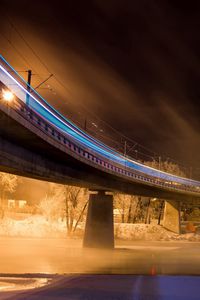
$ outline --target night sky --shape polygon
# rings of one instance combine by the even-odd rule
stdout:
[[[89,124],[90,115],[95,115],[130,138],[160,154],[169,156],[185,164],[191,164],[195,168],[200,170],[200,123],[199,119],[200,107],[199,103],[200,91],[200,1],[170,1],[152,0],[128,1],[124,0],[62,1],[1,1],[0,52],[18,71],[33,70],[32,85],[35,87],[50,75],[54,74],[38,91],[63,113],[70,115],[81,123],[87,118]],[[19,73],[26,78],[26,72]]]

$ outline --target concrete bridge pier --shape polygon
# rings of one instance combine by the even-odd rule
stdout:
[[[98,248],[114,248],[114,234],[113,211],[113,195],[106,195],[104,191],[99,191],[95,194],[90,194],[88,210],[85,231],[83,243],[83,247]]]
[[[164,227],[169,230],[178,234],[182,233],[181,232],[180,227],[180,201],[170,200],[166,200],[165,203],[164,213],[163,222],[163,227]]]

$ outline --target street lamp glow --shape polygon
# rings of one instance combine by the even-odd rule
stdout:
[[[7,90],[2,90],[2,96],[5,101],[9,102],[13,100],[14,96],[14,95],[11,91]]]

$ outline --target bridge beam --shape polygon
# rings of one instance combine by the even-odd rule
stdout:
[[[180,226],[180,201],[170,200],[166,200],[168,201],[165,201],[164,215],[163,222],[163,227],[171,231],[179,234],[181,233]]]
[[[113,212],[113,195],[106,195],[104,191],[98,191],[97,194],[90,194],[88,210],[85,231],[83,243],[83,247],[98,248],[114,248],[114,235]]]

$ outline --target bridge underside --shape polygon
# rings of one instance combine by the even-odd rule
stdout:
[[[149,185],[128,180],[110,173],[106,173],[82,162],[63,152],[35,134],[11,118],[1,111],[0,114],[0,171],[8,172],[19,175],[33,178],[43,180],[66,184],[76,185],[86,187],[93,189],[111,191],[116,191],[129,194],[153,197],[165,199],[184,200],[192,199],[192,197],[179,192],[172,191]]]

